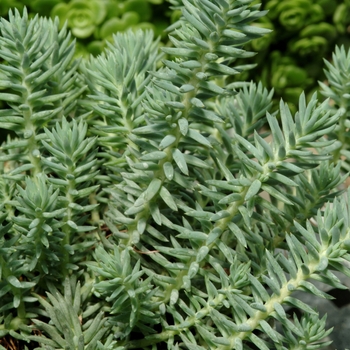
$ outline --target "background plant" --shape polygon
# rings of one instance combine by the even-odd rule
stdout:
[[[0,27],[1,87],[0,99],[7,102],[7,108],[0,110],[0,127],[16,133],[1,146],[0,285],[0,335],[34,343],[37,349],[153,349],[166,347],[170,349],[313,349],[327,346],[325,318],[295,296],[294,291],[301,290],[319,297],[330,298],[311,283],[314,279],[336,288],[345,288],[333,271],[350,275],[345,263],[349,262],[349,194],[342,193],[341,186],[347,176],[347,137],[339,138],[348,126],[347,115],[348,55],[342,47],[335,50],[334,65],[327,64],[330,86],[322,85],[323,93],[334,100],[319,102],[315,93],[308,103],[303,92],[299,97],[297,114],[282,100],[277,111],[273,106],[273,93],[262,85],[233,79],[250,67],[241,63],[255,54],[244,47],[270,31],[252,24],[265,15],[259,5],[247,0],[171,1],[183,15],[169,29],[172,46],[161,50],[151,31],[118,33],[101,56],[80,62],[74,59],[74,46],[66,27],[59,29],[59,22],[37,17],[29,20],[27,13],[10,12],[8,21],[2,18]],[[288,314],[288,305],[301,309],[301,317]]]
[[[68,27],[72,33],[73,37],[77,39],[77,48],[76,55],[80,55],[88,57],[91,53],[95,55],[101,53],[106,44],[106,41],[111,41],[114,33],[125,31],[130,28],[140,28],[153,30],[157,36],[160,35],[165,39],[164,30],[170,23],[170,15],[169,6],[162,0],[104,0],[100,1],[94,0],[89,1],[73,0],[25,0],[21,1],[13,0],[3,0],[0,5],[0,16],[6,17],[10,8],[16,8],[22,12],[25,5],[31,18],[36,14],[53,18],[58,17],[60,21],[60,28],[67,21]]]
[[[245,72],[244,80],[262,81],[267,88],[275,90],[274,101],[276,108],[281,96],[295,113],[300,93],[305,90],[309,98],[317,88],[319,79],[324,80],[322,58],[331,59],[331,55],[335,45],[349,47],[347,36],[349,5],[348,1],[306,0],[294,2],[289,0],[277,1],[270,1],[262,0],[262,9],[270,11],[266,15],[257,21],[256,25],[273,30],[270,34],[252,41],[247,47],[260,53],[251,59],[251,63],[258,64],[254,70]],[[0,6],[0,14],[5,17],[10,8],[16,8],[22,11],[23,6],[27,6],[30,15],[38,14],[52,17],[59,16],[61,27],[66,19],[69,24],[69,28],[78,40],[76,54],[86,57],[91,53],[97,56],[104,48],[107,41],[111,41],[114,33],[133,28],[153,29],[157,36],[161,34],[163,42],[168,41],[163,29],[178,18],[180,11],[174,11],[179,2],[175,0],[170,2],[172,6],[161,0],[115,0],[93,1],[88,2],[77,0],[66,1],[56,0],[28,0],[24,1],[6,0]],[[321,99],[322,95],[317,96]]]
[[[281,1],[269,0],[261,1],[263,10],[268,10],[267,15],[258,21],[256,25],[273,30],[270,34],[258,39],[252,40],[250,48],[260,53],[251,61],[258,65],[255,69],[246,73],[245,79],[261,80],[267,88],[274,88],[276,105],[281,97],[287,102],[294,113],[297,108],[300,92],[305,91],[310,98],[312,93],[318,89],[318,81],[327,79],[323,73],[323,57],[330,61],[335,45],[349,47],[348,33],[349,19],[348,13],[350,8],[348,1],[309,0],[294,1],[286,0]],[[320,100],[323,95],[318,95]]]

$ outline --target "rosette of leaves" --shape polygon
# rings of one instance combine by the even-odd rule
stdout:
[[[319,55],[323,57],[326,53],[328,48],[329,42],[333,42],[337,34],[335,27],[330,24],[325,22],[321,22],[321,23],[309,25],[302,29],[299,34],[299,38],[295,40],[291,40],[288,45],[288,51],[293,54],[297,54],[301,57],[308,59],[316,55]]]
[[[112,35],[120,31],[124,31],[130,28],[136,29],[140,28],[145,30],[150,29],[154,31],[157,36],[161,36],[163,40],[166,40],[165,28],[169,25],[171,13],[166,3],[162,0],[119,0],[89,1],[73,0],[69,1],[53,0],[28,0],[19,2],[15,0],[3,0],[0,5],[0,11],[2,16],[6,16],[10,8],[16,8],[21,11],[25,5],[31,17],[37,14],[53,18],[59,16],[61,28],[66,20],[74,38],[78,38],[76,56],[82,56],[88,58],[89,54],[97,55],[101,53],[106,45],[106,40],[112,40]]]
[[[282,1],[268,0],[270,1],[262,1],[262,8],[269,11],[266,18],[261,19],[255,24],[257,25],[273,29],[272,33],[263,38],[252,40],[251,47],[260,53],[250,61],[258,66],[245,75],[244,79],[261,79],[266,87],[275,88],[275,102],[276,106],[281,96],[295,111],[300,88],[306,90],[308,97],[318,88],[316,80],[325,79],[322,69],[323,65],[322,57],[330,57],[336,43],[348,45],[348,40],[344,34],[344,29],[349,24],[346,12],[349,7],[348,3],[339,1],[320,0]],[[291,85],[281,90],[275,74],[275,55],[278,50],[283,57],[288,57],[294,66],[293,70],[306,73],[307,77],[299,88]]]
[[[51,12],[51,15],[53,18],[57,16],[60,20],[61,27],[67,21],[69,27],[75,37],[80,38],[86,38],[91,36],[99,25],[103,22],[106,16],[106,9],[103,1],[92,0],[87,2],[82,0],[73,0],[68,3],[63,2],[56,5]]]
[[[321,6],[313,1],[303,0],[284,0],[280,1],[276,0],[271,0],[266,3],[265,8],[270,11],[270,18],[278,20],[279,24],[286,30],[292,32],[296,32],[310,24],[317,23],[324,19],[324,12]]]
[[[123,1],[117,0],[98,1],[96,0],[89,2],[78,0],[73,0],[67,3],[59,3],[51,10],[51,17],[59,16],[61,25],[66,21],[74,36],[79,39],[77,47],[77,55],[88,57],[90,52],[95,55],[100,54],[106,46],[106,41],[113,41],[112,35],[118,32],[123,32],[130,28],[134,29],[153,30],[157,36],[160,35],[164,37],[164,29],[168,26],[169,22],[166,12],[167,6],[160,6],[164,0],[127,0]]]

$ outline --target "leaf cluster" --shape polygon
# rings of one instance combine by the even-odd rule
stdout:
[[[349,47],[349,41],[345,31],[349,23],[349,15],[350,5],[349,1],[331,0],[318,0],[312,1],[302,0],[298,1],[286,0],[263,0],[258,2],[262,4],[262,9],[269,11],[267,15],[257,21],[254,25],[272,30],[270,34],[252,41],[247,46],[260,53],[249,61],[257,65],[253,70],[245,72],[244,80],[261,80],[267,88],[273,87],[275,91],[274,104],[278,105],[280,97],[287,102],[294,112],[297,110],[299,95],[304,91],[309,98],[318,88],[318,80],[324,81],[328,79],[323,73],[323,58],[331,59],[335,45]],[[319,99],[323,98],[319,94]]]
[[[250,67],[238,62],[255,54],[244,49],[247,43],[270,32],[251,24],[266,14],[251,0],[185,0],[171,3],[183,14],[169,29],[172,47],[160,47],[151,32],[138,31],[116,34],[103,55],[82,63],[74,59],[74,44],[69,44],[69,34],[54,21],[10,12],[8,21],[2,18],[0,29],[0,55],[6,62],[0,66],[2,98],[8,107],[0,111],[0,127],[15,132],[1,147],[0,218],[0,334],[38,343],[37,349],[223,349],[317,349],[328,345],[326,319],[294,294],[299,290],[323,298],[332,298],[311,283],[316,280],[335,288],[345,289],[334,270],[349,276],[349,247],[350,193],[341,189],[345,180],[347,139],[336,136],[347,127],[345,86],[348,57],[342,48],[335,51],[335,65],[327,64],[330,87],[321,86],[331,101],[318,102],[316,93],[308,103],[304,94],[300,95],[296,114],[281,100],[278,110],[273,109],[273,93],[260,84],[230,81]],[[289,307],[300,309],[301,317],[289,314]]]
[[[112,34],[119,32],[123,32],[129,29],[134,29],[153,30],[157,36],[160,35],[166,40],[166,36],[164,30],[170,22],[170,15],[169,6],[162,0],[105,0],[103,1],[91,0],[87,2],[79,0],[72,0],[68,1],[60,0],[3,0],[0,7],[0,16],[6,18],[10,9],[14,10],[15,8],[21,12],[25,6],[31,18],[37,14],[51,18],[59,17],[60,29],[67,23],[69,29],[76,40],[76,56],[82,56],[86,58],[91,54],[96,55],[100,54],[104,49],[108,41],[113,41]]]

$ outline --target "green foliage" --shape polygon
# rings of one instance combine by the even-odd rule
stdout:
[[[108,326],[106,324],[106,320],[103,316],[103,312],[99,312],[95,317],[90,319],[89,322],[82,324],[85,315],[82,311],[82,305],[87,300],[84,300],[91,290],[92,284],[84,284],[84,291],[74,277],[70,279],[66,279],[64,283],[64,295],[60,294],[58,290],[52,285],[48,284],[49,292],[47,294],[47,299],[39,295],[35,295],[40,303],[45,309],[46,313],[45,315],[51,319],[52,324],[47,324],[39,320],[34,319],[33,321],[36,326],[45,331],[49,338],[42,336],[30,336],[29,339],[33,340],[37,340],[44,345],[48,345],[50,349],[60,348],[73,349],[84,349],[91,350],[101,348],[101,343],[100,341],[108,330]],[[47,349],[48,347],[36,348],[39,349]],[[103,347],[108,350],[111,347]]]
[[[28,9],[29,17],[34,17],[37,13],[42,16],[50,17],[53,19],[58,16],[61,29],[67,21],[68,28],[72,33],[73,38],[77,39],[77,46],[76,55],[88,58],[89,54],[97,55],[101,53],[106,46],[108,41],[113,41],[112,35],[118,32],[123,32],[131,28],[135,30],[140,28],[146,30],[153,30],[157,36],[161,36],[166,39],[164,29],[169,25],[170,21],[169,16],[171,12],[166,3],[162,0],[74,0],[67,1],[61,0],[27,0],[23,1],[9,0],[3,0],[0,5],[0,16],[6,17],[10,8],[22,11],[25,5]]]
[[[349,58],[349,51],[347,54],[344,47],[336,47],[333,57],[333,64],[325,60],[326,67],[325,74],[328,80],[328,86],[324,83],[320,82],[321,88],[322,88],[321,93],[325,96],[332,99],[333,102],[330,108],[333,112],[337,111],[340,113],[341,117],[339,124],[334,133],[328,136],[336,140],[333,147],[331,148],[334,153],[334,160],[337,161],[342,160],[341,164],[347,172],[350,169],[348,160],[349,158],[349,134],[347,130],[349,126],[349,104],[350,92],[348,84],[348,78],[350,73]]]
[[[40,349],[170,349],[263,349],[320,349],[329,344],[326,318],[297,297],[294,291],[302,291],[323,298],[332,298],[311,282],[318,281],[335,288],[345,288],[333,272],[338,270],[349,277],[350,245],[350,193],[342,190],[348,168],[348,95],[350,54],[342,47],[335,50],[333,64],[326,63],[329,86],[321,84],[322,91],[329,99],[319,103],[315,92],[307,102],[305,92],[298,95],[298,110],[295,114],[282,99],[276,111],[273,106],[273,93],[260,84],[239,80],[252,65],[242,63],[255,54],[244,47],[271,31],[253,24],[267,13],[251,0],[172,0],[171,4],[182,15],[169,29],[171,45],[160,49],[152,31],[129,31],[115,35],[103,54],[81,62],[74,58],[74,46],[66,27],[60,28],[59,21],[10,12],[8,21],[2,18],[0,28],[0,55],[4,62],[0,66],[0,99],[7,104],[0,112],[0,128],[14,132],[0,148],[0,298],[0,337],[11,336]],[[289,307],[300,309],[301,316],[289,315]]]
[[[330,59],[335,45],[350,47],[346,29],[349,25],[350,2],[346,1],[322,0],[262,0],[262,9],[269,11],[266,16],[259,20],[255,25],[273,30],[270,34],[252,41],[248,46],[260,53],[250,61],[258,66],[250,72],[246,72],[245,79],[261,80],[267,88],[275,88],[275,100],[276,108],[281,96],[288,104],[294,113],[297,109],[299,96],[303,90],[309,98],[318,87],[318,80],[326,80],[322,71],[323,65],[322,58]]]
[[[66,21],[68,21],[68,25],[74,35],[79,38],[86,38],[92,35],[96,29],[97,26],[103,21],[106,16],[106,8],[102,2],[94,1],[87,2],[79,0],[74,0],[67,4],[65,3],[60,3],[53,8],[52,15],[60,18],[61,26],[63,26]]]

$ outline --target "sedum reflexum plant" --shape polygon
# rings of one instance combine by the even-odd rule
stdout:
[[[253,56],[243,45],[269,31],[250,24],[266,14],[249,0],[172,0],[172,5],[182,11],[182,17],[169,29],[172,46],[160,49],[151,32],[129,32],[117,35],[102,55],[83,63],[73,60],[74,47],[65,28],[58,30],[58,22],[36,17],[29,20],[25,11],[9,13],[9,21],[2,19],[0,28],[1,88],[0,99],[8,104],[0,113],[0,128],[14,132],[1,147],[0,210],[0,337],[18,339],[37,349],[222,349],[316,349],[328,346],[325,317],[294,295],[298,289],[322,298],[332,298],[311,282],[318,281],[335,288],[345,288],[334,272],[339,271],[349,276],[350,218],[349,193],[344,194],[342,188],[348,167],[346,137],[340,137],[348,128],[347,114],[349,53],[336,49],[334,66],[328,64],[330,86],[323,85],[324,93],[334,101],[318,102],[315,94],[307,105],[304,94],[300,95],[298,112],[293,115],[282,100],[277,111],[271,110],[273,93],[252,82],[227,83],[231,76],[239,74],[250,66],[238,66],[236,60]],[[290,306],[301,310],[301,317],[289,313]]]

